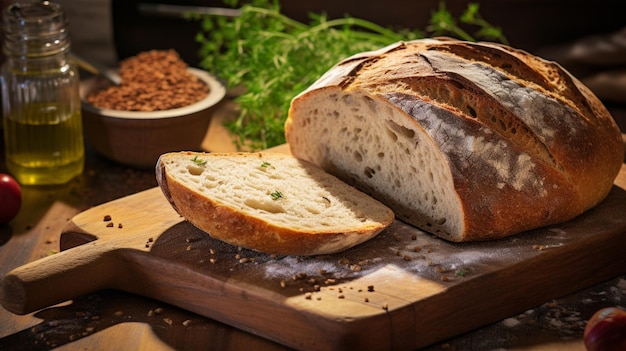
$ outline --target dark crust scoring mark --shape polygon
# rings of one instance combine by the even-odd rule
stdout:
[[[365,68],[365,67],[369,66],[379,60],[379,58],[374,56],[375,57],[370,57],[365,59],[361,59],[359,63],[351,70],[339,84],[339,86],[343,89],[351,85],[354,80],[359,74],[359,72]],[[353,60],[348,62],[353,62]]]
[[[530,67],[524,62],[509,52],[498,47],[494,46],[477,45],[473,43],[468,42],[466,43],[442,43],[441,45],[428,47],[428,50],[435,51],[443,51],[470,60],[482,62],[494,67],[496,67],[512,76],[534,83],[548,89],[552,88],[549,81],[542,75],[534,69]]]
[[[470,60],[481,62],[498,69],[515,79],[535,84],[543,89],[545,93],[577,110],[589,121],[595,120],[593,111],[587,99],[574,82],[571,76],[559,65],[553,62],[533,57],[520,50],[496,44],[461,42],[443,44],[430,47],[429,50],[442,51]],[[540,66],[549,68],[543,73],[549,73],[550,79],[547,75],[540,72],[535,68]],[[567,87],[565,89],[559,88],[558,85]]]
[[[372,52],[357,54],[340,62],[337,67],[350,65],[358,61],[358,62],[338,85],[343,89],[351,85],[354,80],[366,67],[370,66],[379,60],[381,52],[389,53],[406,48],[406,44],[402,42],[398,42],[380,50]]]

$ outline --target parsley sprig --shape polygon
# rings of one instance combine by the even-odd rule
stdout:
[[[192,159],[191,160],[192,162],[199,166],[204,166],[206,165],[208,161],[206,160],[199,159],[197,155]]]
[[[291,100],[310,85],[337,62],[358,52],[374,50],[395,42],[423,38],[424,34],[419,30],[405,30],[395,31],[362,19],[351,17],[329,19],[323,14],[310,14],[310,23],[306,24],[292,19],[281,13],[278,0],[251,0],[240,6],[240,15],[234,18],[212,15],[192,15],[193,18],[201,19],[203,29],[196,38],[201,44],[201,66],[224,80],[229,88],[242,87],[244,92],[236,98],[240,112],[235,120],[227,122],[226,127],[234,137],[234,141],[239,148],[256,149],[265,149],[285,142],[284,125]],[[432,14],[431,25],[426,29],[437,35],[447,35],[474,41],[472,36],[461,29],[442,3],[437,11]],[[497,27],[492,26],[480,17],[477,4],[470,4],[460,21],[480,27],[476,35],[503,41],[504,37]],[[239,0],[224,0],[229,6],[238,6]]]
[[[280,199],[284,197],[282,193],[278,190],[273,191],[275,192],[270,193],[270,197],[274,200],[276,200]]]
[[[446,8],[444,3],[441,2],[437,11],[433,12],[430,21],[430,25],[426,28],[433,36],[444,35],[450,35],[463,40],[476,41],[475,37],[507,44],[508,42],[501,28],[492,25],[484,19],[482,17],[479,12],[479,3],[469,3],[466,9],[460,17],[459,22],[477,27],[478,29],[473,36],[462,29],[453,16]]]

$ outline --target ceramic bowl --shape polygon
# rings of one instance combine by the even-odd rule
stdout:
[[[107,158],[125,165],[144,169],[154,167],[159,155],[168,152],[188,150],[201,150],[201,146],[206,134],[213,114],[218,103],[223,100],[226,92],[225,87],[215,78],[207,72],[199,69],[187,68],[190,72],[206,83],[209,87],[210,91],[206,97],[198,102],[184,107],[166,110],[149,112],[127,111],[98,108],[85,101],[85,97],[95,90],[102,89],[109,83],[101,77],[92,77],[82,81],[80,91],[82,103],[83,126],[86,139],[98,153]]]

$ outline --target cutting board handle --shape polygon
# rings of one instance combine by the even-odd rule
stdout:
[[[121,271],[113,267],[120,262],[116,251],[96,240],[86,244],[45,257],[12,270],[0,281],[0,303],[4,308],[13,313],[23,315],[98,290],[115,286],[116,273]]]

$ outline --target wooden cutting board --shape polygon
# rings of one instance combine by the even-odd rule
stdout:
[[[371,241],[339,254],[310,257],[276,257],[230,246],[213,239],[184,221],[168,204],[158,188],[152,189],[92,208],[72,218],[61,234],[61,252],[18,268],[6,275],[1,284],[0,301],[5,308],[17,314],[24,314],[104,288],[114,288],[158,299],[298,349],[333,350],[353,349],[368,350],[410,349],[425,346],[516,314],[558,297],[626,273],[626,169],[624,165],[611,193],[603,203],[572,221],[492,242],[461,244],[448,243],[398,221]]]

